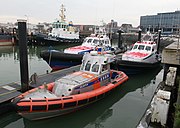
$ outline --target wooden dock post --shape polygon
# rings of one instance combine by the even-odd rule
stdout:
[[[20,65],[21,81],[21,91],[24,92],[28,90],[29,86],[29,79],[28,64],[27,49],[27,34],[26,21],[23,20],[19,20],[18,23],[18,31],[19,43],[19,47],[20,61]]]
[[[118,40],[118,48],[121,48],[122,46],[122,34],[121,36],[122,30],[120,29],[117,31],[119,35]]]
[[[157,47],[157,54],[159,54],[159,51],[160,47],[159,49],[160,45],[160,41],[161,35],[161,30],[158,30],[158,34]]]
[[[140,29],[139,28],[138,35],[138,39],[139,43],[141,40],[141,34],[142,30]]]

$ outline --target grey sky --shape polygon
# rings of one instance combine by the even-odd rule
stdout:
[[[26,19],[28,15],[29,21],[34,23],[43,22],[53,22],[59,15],[60,6],[63,2],[66,8],[66,16],[68,21],[72,20],[74,24],[100,24],[100,21],[108,22],[112,19],[118,22],[119,26],[123,23],[130,23],[134,26],[139,26],[140,16],[145,15],[153,15],[162,12],[172,12],[180,9],[180,0],[1,0],[0,15],[0,22],[15,22],[18,18],[22,18]]]

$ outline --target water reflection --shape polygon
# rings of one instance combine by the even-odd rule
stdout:
[[[22,117],[18,115],[14,112],[11,112],[6,115],[1,115],[0,124],[0,128],[5,128],[3,127],[7,126],[12,123],[16,121]]]
[[[29,46],[27,47],[28,53],[28,54],[30,57],[37,56],[39,59],[40,57],[40,53],[43,49],[44,50],[50,49],[49,48],[58,50],[63,51],[65,48],[70,47],[77,45],[80,45],[78,44],[69,44],[65,45],[61,45],[52,47],[51,45],[51,47],[45,46]],[[14,56],[14,60],[19,60],[19,47],[17,46],[0,46],[0,57],[5,57],[5,58]]]
[[[20,74],[19,53],[19,47],[17,46],[2,46],[4,47],[0,47],[0,85],[2,85],[13,82],[20,81]],[[28,60],[29,76],[30,76],[35,73],[39,74],[37,75],[45,74],[47,70],[48,71],[50,72],[52,70],[46,62],[41,58],[40,57],[40,53],[42,50],[49,49],[49,47],[35,46],[29,46],[27,47],[28,53]],[[64,48],[73,46],[78,44],[69,44],[67,45],[62,45],[54,47],[54,49],[61,50],[65,49]]]

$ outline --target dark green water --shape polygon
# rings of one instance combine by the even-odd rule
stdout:
[[[159,73],[160,69],[155,69],[155,70],[148,72],[143,73],[138,75],[130,76],[128,81],[113,91],[111,94],[100,101],[93,104],[85,108],[73,113],[66,115],[54,118],[38,121],[31,121],[24,119],[16,114],[15,112],[8,113],[0,117],[0,127],[11,128],[57,128],[55,127],[64,128],[133,128],[136,126],[143,115],[151,99],[158,84],[162,79],[162,72]],[[19,73],[20,75],[18,47],[0,47],[0,85],[16,81],[19,81],[20,78]],[[29,56],[28,54],[29,64],[29,73],[30,75],[35,72],[40,75],[46,73],[46,70],[51,71],[51,69],[46,62],[42,60],[39,56],[41,50],[49,48],[47,47],[28,47]],[[55,49],[63,49],[70,46],[59,46]]]

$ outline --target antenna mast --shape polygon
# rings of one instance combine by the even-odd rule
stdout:
[[[60,16],[59,14],[61,21],[61,22],[65,22],[65,17],[66,19],[65,12],[66,10],[63,4],[61,6],[60,12]]]

